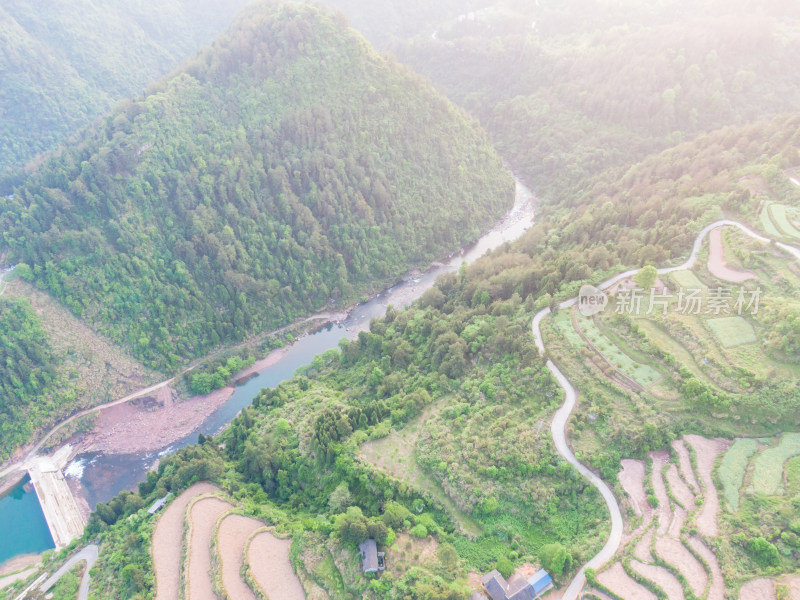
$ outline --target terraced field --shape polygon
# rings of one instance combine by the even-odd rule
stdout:
[[[776,581],[757,577],[743,584],[738,592],[729,585],[726,593],[726,580],[718,556],[718,540],[720,509],[713,477],[714,466],[722,454],[721,467],[732,484],[743,477],[749,458],[754,451],[755,440],[740,440],[735,444],[720,439],[710,440],[691,434],[673,444],[671,452],[662,451],[650,453],[648,461],[625,459],[618,477],[638,525],[625,536],[618,559],[596,575],[600,588],[590,592],[599,598],[615,596],[624,600],[638,600],[647,598],[721,600],[732,597],[742,600],[776,600]],[[793,436],[785,445],[776,446],[784,457],[795,441]],[[729,489],[725,495],[730,504]]]
[[[594,320],[589,318],[579,317],[578,322],[585,338],[612,366],[644,388],[649,387],[661,379],[661,374],[649,365],[638,362],[626,353],[598,328]]]
[[[304,600],[305,594],[302,585],[293,570],[289,558],[290,540],[282,540],[269,533],[263,522],[236,513],[236,508],[217,487],[200,482],[184,492],[169,505],[159,517],[153,538],[152,552],[156,576],[156,600],[215,600],[219,599],[252,600],[259,598],[284,598],[288,600]]]

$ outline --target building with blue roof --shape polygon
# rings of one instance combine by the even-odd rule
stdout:
[[[482,578],[482,583],[492,600],[536,600],[554,587],[552,577],[542,568],[527,580],[521,577],[513,578],[508,583],[498,571],[494,570]]]

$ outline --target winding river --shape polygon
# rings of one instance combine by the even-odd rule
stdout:
[[[433,286],[437,277],[445,273],[456,271],[463,262],[470,263],[503,244],[518,239],[534,223],[534,196],[526,186],[517,179],[514,205],[498,224],[475,243],[457,252],[442,263],[435,263],[423,274],[405,280],[355,308],[346,319],[300,339],[290,346],[278,362],[237,388],[231,399],[207,418],[200,427],[189,435],[155,452],[136,454],[111,455],[90,453],[78,456],[67,466],[66,475],[80,480],[81,493],[92,509],[99,502],[106,502],[123,490],[136,488],[137,483],[145,479],[146,472],[154,466],[157,460],[176,450],[196,442],[199,433],[214,434],[227,425],[245,407],[250,405],[260,389],[274,387],[293,376],[298,368],[310,364],[315,356],[337,346],[341,339],[354,338],[360,330],[367,328],[371,320],[384,315],[389,305],[400,306],[407,305]]]

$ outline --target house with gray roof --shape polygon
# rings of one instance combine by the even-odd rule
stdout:
[[[377,544],[375,539],[368,539],[360,545],[360,551],[364,573],[376,573],[385,570],[385,553],[377,551]]]
[[[481,579],[483,585],[492,600],[535,600],[539,598],[553,587],[552,577],[542,568],[535,575],[528,579],[517,577],[508,582],[497,570],[493,570]]]
[[[149,515],[153,515],[157,512],[162,508],[163,508],[172,494],[170,492],[165,496],[155,501],[152,506],[148,510]]]

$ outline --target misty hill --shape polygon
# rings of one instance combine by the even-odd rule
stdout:
[[[60,0],[44,4],[22,0],[6,0],[0,7],[0,171],[26,163],[36,155],[57,145],[112,107],[116,100],[143,92],[148,83],[168,73],[223,31],[229,24],[236,10],[245,4],[244,0],[223,1],[219,0],[163,0],[156,3],[139,1],[125,2],[79,0],[72,2]]]
[[[282,324],[334,301],[340,305],[359,299],[362,294],[473,239],[512,204],[514,182],[477,124],[404,68],[382,58],[340,20],[310,6],[280,5],[250,8],[224,36],[143,98],[123,104],[78,144],[50,158],[28,181],[0,201],[0,230],[11,257],[32,267],[21,271],[80,316],[154,366],[169,366],[219,345]]]
[[[440,26],[436,40],[426,31],[390,46],[402,60],[437,82],[451,98],[479,117],[505,158],[549,199],[560,201],[578,194],[589,178],[610,167],[636,163],[648,155],[722,127],[737,125],[794,111],[800,101],[800,76],[794,66],[800,46],[800,15],[796,4],[738,0],[734,2],[672,0],[662,3],[623,2],[605,3],[577,0],[560,3],[504,0],[474,14],[474,20],[452,18]]]

